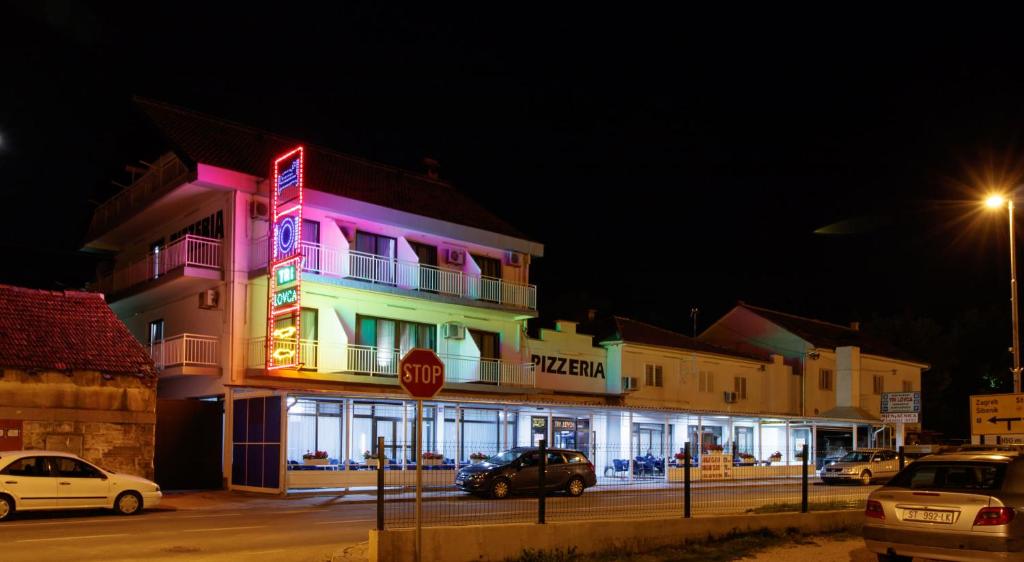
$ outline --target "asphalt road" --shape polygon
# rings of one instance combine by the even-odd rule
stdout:
[[[187,502],[166,501],[160,508],[125,518],[102,511],[78,512],[23,513],[0,525],[0,560],[6,562],[33,561],[213,560],[292,561],[358,560],[365,549],[368,532],[375,524],[375,503],[351,501],[354,496],[319,495],[301,498],[256,498],[216,492],[220,496],[200,508],[187,507]],[[547,500],[548,521],[672,516],[683,513],[680,488],[618,487],[601,491],[589,490],[581,497],[554,496]],[[457,493],[446,497],[434,497],[424,502],[424,521],[432,525],[532,522],[537,518],[537,498],[519,497],[497,501]],[[769,503],[799,503],[799,482],[767,485],[694,489],[692,509],[694,516],[742,512]],[[812,485],[810,502],[861,501],[874,487],[828,486]],[[411,526],[414,520],[414,503],[406,499],[388,502],[386,509],[388,527]]]

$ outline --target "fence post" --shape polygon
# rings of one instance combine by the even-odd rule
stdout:
[[[546,486],[546,465],[547,443],[546,439],[539,440],[539,468],[538,483],[539,487],[538,494],[538,524],[545,524],[546,508],[545,488]]]
[[[383,460],[384,440],[384,436],[378,436],[377,441],[376,453],[378,465],[377,470],[377,530],[381,531],[384,530],[384,484],[385,480]]]
[[[684,518],[691,518],[691,467],[690,442],[684,442],[684,449]]]
[[[905,466],[905,455],[904,446],[902,445],[898,447],[898,462],[899,470],[903,470]]]
[[[802,497],[801,512],[806,513],[808,512],[808,486],[809,482],[807,469],[808,467],[808,444],[804,443],[802,447]]]

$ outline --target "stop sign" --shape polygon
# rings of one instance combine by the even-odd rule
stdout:
[[[400,360],[398,373],[400,385],[414,398],[421,399],[429,399],[434,397],[441,389],[444,383],[444,365],[438,356],[432,350],[423,348],[414,348],[407,352],[404,357]]]

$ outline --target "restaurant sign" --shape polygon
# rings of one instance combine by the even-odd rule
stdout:
[[[302,363],[300,342],[302,330],[300,323],[301,297],[301,270],[303,255],[301,239],[304,175],[304,152],[302,147],[297,147],[274,160],[272,171],[271,204],[271,225],[269,241],[268,293],[266,355],[266,369],[270,371],[285,368],[298,368]]]
[[[700,475],[701,480],[721,480],[730,478],[732,461],[731,455],[727,455],[720,453],[709,453],[704,455],[699,459]]]

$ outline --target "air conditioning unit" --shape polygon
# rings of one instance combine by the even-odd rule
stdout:
[[[219,295],[217,289],[208,289],[199,293],[199,307],[205,309],[213,309],[217,308]]]
[[[465,326],[461,324],[453,322],[448,322],[443,325],[443,337],[447,339],[464,339],[465,335]]]
[[[625,392],[631,392],[639,389],[639,381],[637,377],[622,377],[622,390]]]
[[[252,219],[258,219],[269,220],[269,208],[268,204],[254,199],[255,200],[250,201],[250,215]]]
[[[455,265],[463,265],[465,262],[465,250],[451,248],[447,250],[447,254],[446,258],[448,263]]]
[[[522,267],[524,259],[524,255],[520,253],[510,251],[506,253],[506,264],[512,267]]]
[[[737,393],[730,391],[726,391],[723,393],[724,401],[727,403],[735,403],[737,399]]]

